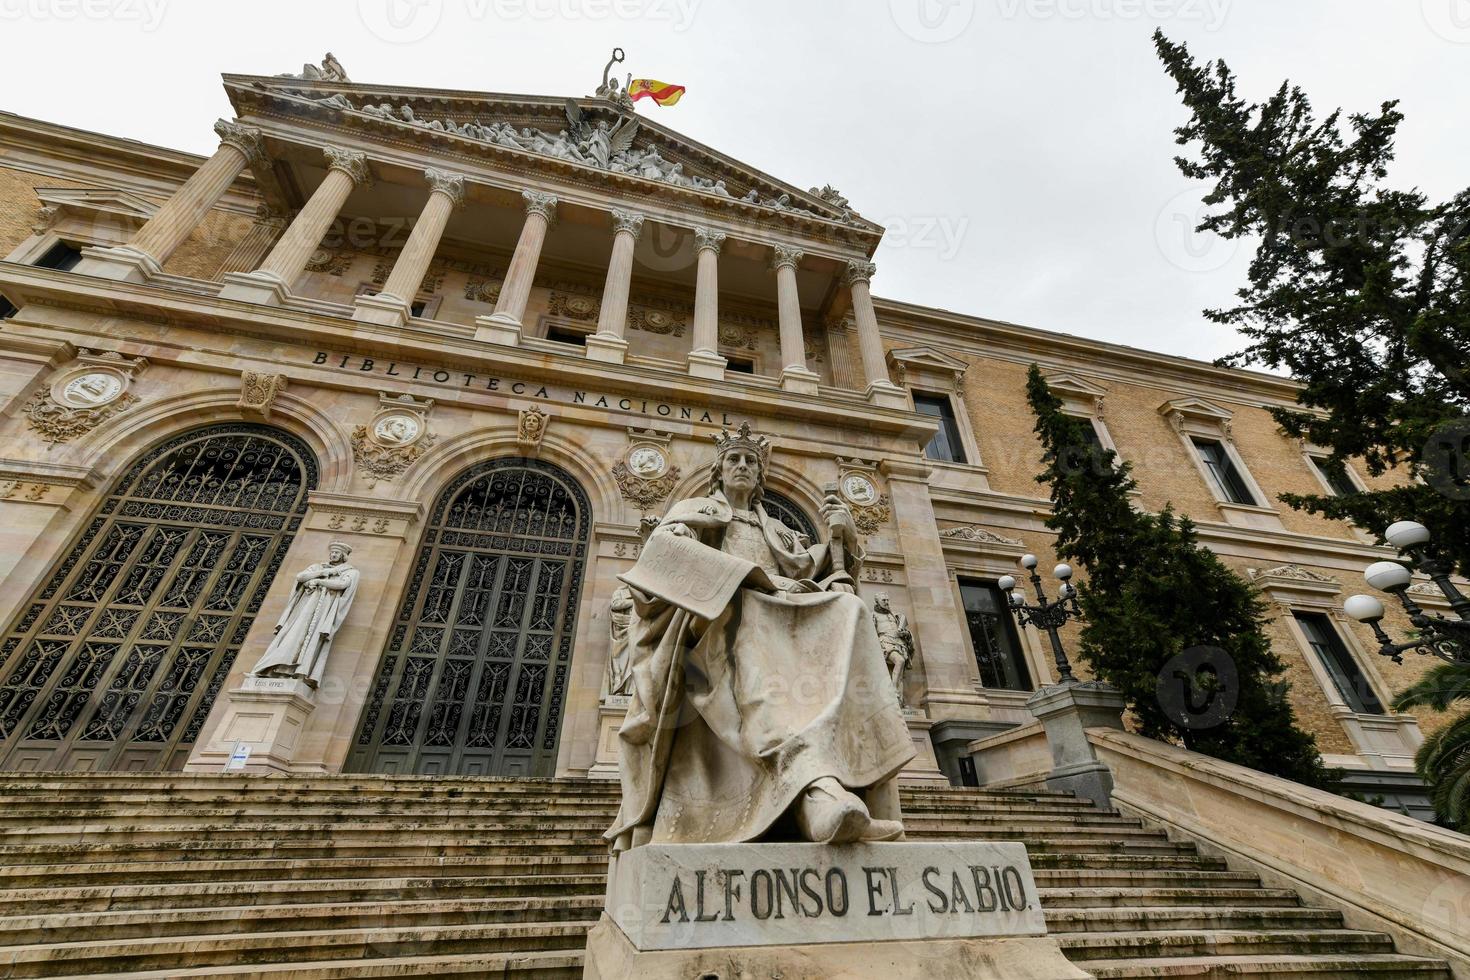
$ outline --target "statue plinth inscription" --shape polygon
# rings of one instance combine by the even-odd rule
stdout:
[[[839,847],[805,843],[702,844],[648,844],[621,854],[609,890],[608,914],[639,951],[918,939],[1046,935],[1046,926],[1025,848],[1017,842],[865,842]]]

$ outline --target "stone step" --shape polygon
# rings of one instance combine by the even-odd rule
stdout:
[[[321,836],[303,841],[261,842],[257,840],[212,840],[206,837],[188,841],[129,841],[114,843],[58,843],[0,846],[0,886],[7,867],[40,863],[159,862],[239,859],[310,858],[366,858],[375,856],[428,859],[440,857],[504,854],[595,854],[607,859],[607,844],[600,837],[507,839],[493,837],[452,839],[451,843],[415,840],[410,833],[399,836],[336,841]]]
[[[580,951],[594,919],[582,921],[541,921],[504,924],[431,926],[402,929],[375,924],[361,928],[320,931],[291,931],[222,935],[198,935],[0,946],[0,963],[6,964],[9,977],[45,977],[81,972],[187,970],[200,967],[400,956],[448,955],[460,953],[510,953],[553,950]]]
[[[1049,933],[1091,933],[1109,931],[1125,933],[1194,930],[1307,930],[1331,930],[1344,928],[1342,914],[1335,910],[1295,907],[1188,906],[1049,908],[1043,903]]]
[[[1092,909],[1097,910],[1148,907],[1300,907],[1300,897],[1289,889],[1209,887],[1122,887],[1054,888],[1037,886],[1043,905],[1046,910],[1071,909]],[[4,908],[2,895],[0,897],[0,909]]]
[[[1033,869],[1094,869],[1101,868],[1123,872],[1131,872],[1136,870],[1225,871],[1228,867],[1222,859],[1193,854],[1151,854],[1117,853],[1102,855],[1032,851],[1027,847]]]
[[[1040,888],[1085,888],[1130,887],[1153,888],[1191,887],[1225,887],[1256,888],[1260,886],[1259,877],[1251,873],[1222,870],[1151,870],[1078,867],[1072,868],[1033,869],[1034,876]]]
[[[1269,978],[1296,976],[1325,980],[1450,980],[1452,973],[1442,962],[1397,954],[1357,954],[1350,956],[1286,954],[1200,957],[1173,957],[1087,961],[1073,959],[1072,963],[1100,980],[1119,980],[1123,978],[1191,977],[1212,980],[1241,977]]]
[[[85,936],[92,943],[188,936],[216,937],[241,934],[333,931],[384,928],[403,930],[434,927],[530,922],[594,921],[603,909],[602,892],[545,897],[493,898],[397,897],[382,901],[279,904],[52,914],[0,918],[0,949],[55,942],[60,938]]]
[[[1307,931],[1293,930],[1198,929],[1124,932],[1061,932],[1054,936],[1070,960],[1098,960],[1174,956],[1235,956],[1319,953],[1356,955],[1394,952],[1391,940],[1384,934],[1344,929]]]
[[[159,861],[82,864],[44,864],[16,867],[0,866],[0,888],[21,888],[53,886],[92,887],[120,884],[270,880],[310,880],[376,873],[383,876],[488,875],[582,873],[607,873],[607,853],[573,855],[521,854],[494,854],[432,858],[287,858],[238,860]]]
[[[543,895],[603,894],[607,877],[601,872],[588,874],[424,876],[326,878],[310,880],[260,880],[127,885],[74,888],[37,888],[0,891],[0,916],[12,916],[170,908],[197,908],[277,904],[380,901],[428,895],[443,898],[502,898]]]
[[[216,977],[251,980],[352,980],[356,978],[412,976],[461,976],[507,978],[522,978],[526,980],[582,980],[582,950],[507,953],[466,953],[449,956],[402,957],[266,964],[237,965],[106,974],[112,980],[204,980]],[[95,980],[95,974],[83,975],[58,975],[58,980]]]

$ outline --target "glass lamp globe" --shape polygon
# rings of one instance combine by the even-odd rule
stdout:
[[[1022,567],[1029,570],[1037,568],[1039,561],[1036,555],[1028,553],[1022,556],[1020,563]]]
[[[1053,574],[1057,579],[1064,582],[1070,579],[1073,574],[1073,569],[1068,563],[1060,563],[1054,567]]]
[[[1008,575],[1000,578],[997,582],[997,586],[1004,592],[1009,592],[1015,588],[1017,580],[1013,577]]]
[[[1401,521],[1391,524],[1385,531],[1385,538],[1393,545],[1401,550],[1421,545],[1430,541],[1430,533],[1424,525],[1413,521]]]
[[[1406,588],[1411,580],[1411,573],[1404,565],[1391,561],[1380,561],[1369,566],[1365,572],[1365,577],[1369,585],[1381,591],[1392,592]]]
[[[1375,597],[1363,594],[1357,594],[1348,598],[1344,604],[1344,609],[1349,616],[1358,621],[1368,623],[1374,622],[1382,619],[1385,613],[1384,605]]]

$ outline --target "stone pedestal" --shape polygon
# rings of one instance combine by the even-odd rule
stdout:
[[[268,305],[283,305],[289,297],[289,291],[286,283],[269,273],[262,270],[246,273],[226,273],[223,278],[223,285],[219,294],[221,298]]]
[[[876,407],[903,410],[909,410],[909,395],[904,389],[885,380],[871,382],[866,389],[866,397],[869,402]]]
[[[593,766],[588,771],[588,778],[616,780],[620,778],[620,765],[618,732],[626,715],[630,696],[604,696],[599,706],[599,722],[597,748]]]
[[[247,676],[240,687],[229,691],[224,717],[208,747],[197,754],[185,768],[186,772],[216,772],[226,770],[262,774],[300,772],[301,768],[291,764],[307,719],[315,707],[315,691],[300,679]],[[249,746],[249,756],[244,765],[231,765],[230,760],[239,745]]]
[[[359,296],[355,299],[353,319],[363,322],[399,327],[407,326],[411,313],[411,307],[408,301],[389,294]]]
[[[781,376],[781,388],[786,391],[803,394],[817,395],[820,380],[817,374],[805,368],[789,366],[783,369]]]
[[[938,764],[930,734],[933,723],[924,713],[916,709],[907,708],[903,711],[917,755],[899,774],[900,784],[932,784],[949,785],[949,781]]]
[[[162,273],[160,263],[151,256],[128,246],[124,245],[112,247],[92,247],[81,249],[82,259],[72,270],[77,274],[133,283],[142,283]]]
[[[585,340],[587,358],[591,360],[612,363],[623,363],[629,346],[628,342],[621,337],[611,334],[598,333],[587,336]]]
[[[1055,766],[1047,781],[1048,788],[1069,791],[1100,806],[1108,805],[1113,786],[1111,771],[1097,757],[1086,735],[1086,729],[1101,727],[1123,729],[1122,716],[1127,704],[1122,694],[1100,681],[1049,686],[1041,689],[1027,700],[1027,708],[1044,726]]]
[[[784,977],[936,979],[965,977],[1013,980],[1084,980],[1087,975],[1068,964],[1047,931],[1025,847],[1019,843],[949,842],[830,845],[810,844],[648,844],[617,855],[611,864],[605,915],[589,935],[583,978]]]
[[[522,334],[522,324],[507,315],[497,313],[489,316],[479,316],[475,317],[476,333],[476,341],[484,343],[492,343],[515,347],[520,346]]]
[[[728,363],[726,358],[713,351],[697,349],[692,351],[687,355],[688,373],[694,377],[723,381]]]

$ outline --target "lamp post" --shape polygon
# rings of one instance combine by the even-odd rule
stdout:
[[[1400,520],[1384,531],[1388,541],[1400,550],[1400,560],[1376,562],[1367,568],[1365,576],[1370,586],[1394,596],[1400,601],[1420,635],[1414,639],[1395,644],[1380,624],[1385,612],[1382,602],[1370,595],[1358,594],[1347,599],[1343,606],[1348,615],[1371,626],[1380,644],[1378,653],[1402,664],[1402,653],[1413,650],[1451,662],[1470,660],[1470,601],[1451,582],[1448,567],[1431,556],[1427,548],[1430,537],[1428,529],[1416,522]],[[1447,599],[1458,619],[1427,614],[1408,593],[1414,567],[1427,574]]]
[[[1077,602],[1078,589],[1070,583],[1074,570],[1066,563],[1056,564],[1053,574],[1060,582],[1057,599],[1049,600],[1043,588],[1042,581],[1037,569],[1039,562],[1035,554],[1025,554],[1019,562],[1028,571],[1038,600],[1036,604],[1027,604],[1024,595],[1016,592],[1016,579],[1011,576],[1003,576],[996,584],[1006,595],[1008,604],[1020,626],[1033,625],[1048,633],[1061,684],[1080,683],[1073,673],[1059,635],[1059,630],[1070,618],[1082,619],[1082,613]]]

